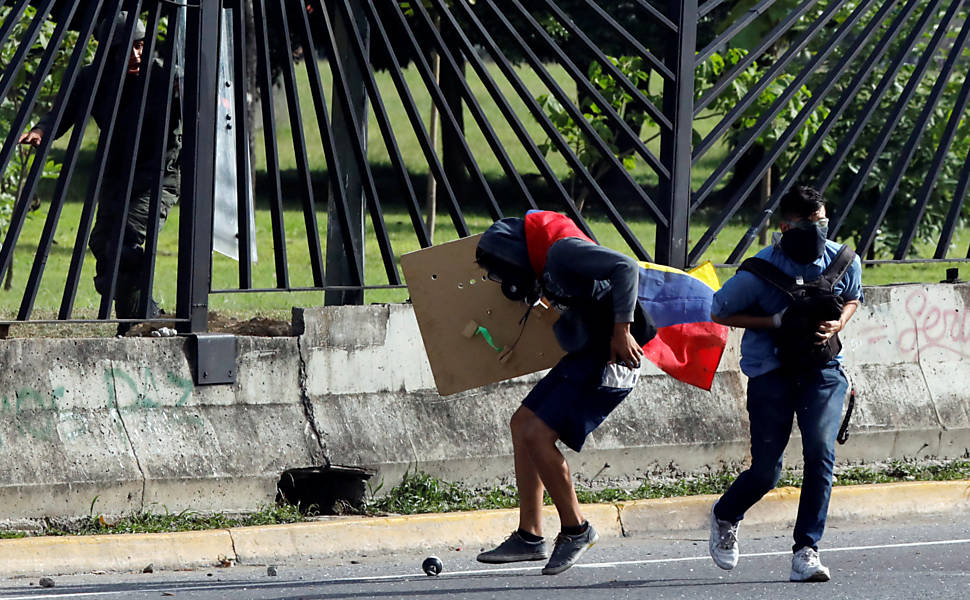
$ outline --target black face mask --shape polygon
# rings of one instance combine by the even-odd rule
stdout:
[[[794,261],[801,264],[809,264],[821,257],[824,252],[827,236],[827,227],[814,226],[809,229],[792,228],[782,234],[780,245],[785,254]]]

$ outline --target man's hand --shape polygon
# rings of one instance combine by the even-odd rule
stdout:
[[[18,143],[28,145],[35,147],[39,147],[43,139],[44,133],[42,130],[35,128],[24,134],[20,138]]]
[[[820,345],[825,344],[827,341],[841,330],[843,325],[841,320],[834,320],[830,321],[824,321],[819,324],[818,332],[816,332],[817,344]]]
[[[841,318],[837,320],[827,321],[821,322],[816,333],[817,343],[820,345],[825,343],[833,336],[842,330],[854,314],[861,303],[857,300],[852,300],[845,303],[842,310]]]
[[[642,349],[630,333],[630,323],[616,323],[614,327],[614,332],[611,341],[611,349],[610,362],[626,366],[632,369],[639,368],[643,353]]]

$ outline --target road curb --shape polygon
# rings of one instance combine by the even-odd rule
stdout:
[[[516,509],[383,517],[341,517],[305,523],[192,532],[150,534],[47,537],[0,540],[0,577],[32,576],[99,571],[140,571],[151,562],[158,569],[216,566],[228,560],[245,564],[264,564],[307,559],[449,549],[475,552],[496,542],[516,527]],[[922,514],[970,511],[970,480],[939,482],[912,482],[834,487],[829,515],[829,522],[871,520]],[[604,538],[705,529],[710,509],[717,496],[707,495],[582,506],[584,514]],[[790,526],[795,518],[799,491],[795,488],[779,488],[766,495],[746,516],[745,523]],[[545,531],[554,533],[558,527],[555,510],[546,506],[543,514]]]
[[[163,570],[180,569],[217,564],[236,559],[229,530],[215,530],[166,533],[111,535],[42,537],[0,540],[0,577],[34,576],[101,571],[129,571],[140,572],[151,563],[155,569]]]

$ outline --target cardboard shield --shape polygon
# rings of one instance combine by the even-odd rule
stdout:
[[[565,353],[556,342],[552,327],[559,313],[540,304],[532,309],[528,319],[521,323],[527,308],[526,303],[510,301],[503,296],[499,284],[488,280],[484,271],[474,260],[480,234],[402,255],[401,262],[416,317],[438,391],[443,396],[553,367]]]

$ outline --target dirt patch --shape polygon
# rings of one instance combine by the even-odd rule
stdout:
[[[212,310],[208,316],[208,333],[226,333],[243,336],[266,337],[275,337],[292,336],[292,324],[286,321],[259,316],[244,320]],[[126,337],[156,337],[167,328],[175,327],[173,323],[152,322],[154,323],[142,323],[134,326],[126,333]]]

